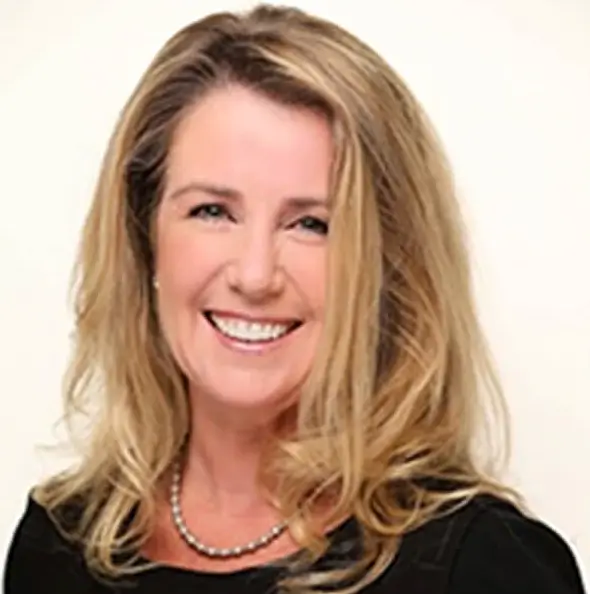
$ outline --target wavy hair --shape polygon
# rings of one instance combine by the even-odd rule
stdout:
[[[297,431],[272,443],[261,482],[272,480],[274,501],[287,518],[295,514],[291,531],[308,555],[281,584],[286,591],[311,592],[330,585],[342,594],[356,592],[375,579],[394,558],[403,534],[485,492],[516,500],[518,495],[499,481],[495,464],[507,450],[506,410],[475,310],[464,229],[449,167],[424,112],[403,81],[377,53],[341,27],[296,9],[261,5],[245,13],[217,13],[181,29],[156,55],[121,113],[104,158],[94,198],[83,231],[75,277],[75,346],[65,382],[65,417],[82,457],[78,465],[38,486],[33,495],[52,514],[63,533],[83,546],[88,566],[102,576],[115,577],[142,570],[139,552],[154,526],[157,495],[190,430],[186,383],[160,334],[153,292],[153,223],[165,182],[168,148],[179,121],[205,93],[229,85],[243,85],[285,105],[314,109],[326,116],[332,127],[336,151],[332,179],[333,210],[329,246],[329,292],[323,341],[298,403]],[[333,522],[354,515],[363,533],[363,556],[349,568],[319,573],[309,565],[327,550],[327,537],[315,531],[312,519],[318,503],[328,501]],[[77,437],[77,418],[87,412],[90,432]],[[59,511],[83,501],[74,523]]]

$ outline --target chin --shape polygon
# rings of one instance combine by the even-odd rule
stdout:
[[[279,415],[296,402],[300,382],[273,384],[268,377],[257,381],[256,374],[235,370],[224,374],[223,377],[215,378],[210,375],[206,379],[202,377],[191,385],[191,397],[195,402],[199,402],[199,407],[209,407],[224,411],[230,414],[232,410],[238,411],[242,414],[250,412],[254,414],[259,413],[263,418],[274,417]]]
[[[189,380],[192,401],[203,411],[210,410],[218,415],[230,414],[233,409],[245,415],[249,410],[252,414],[260,413],[261,417],[278,416],[296,402],[302,385],[312,364],[317,338],[314,325],[301,324],[275,344],[263,345],[243,345],[226,339],[209,324],[201,321],[193,327],[195,332],[181,337],[176,349],[177,357]]]

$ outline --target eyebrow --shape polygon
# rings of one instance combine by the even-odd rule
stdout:
[[[169,198],[174,200],[191,193],[203,193],[218,198],[236,200],[243,197],[242,193],[236,189],[220,185],[196,181],[192,181],[177,188],[169,194]],[[329,206],[329,200],[325,198],[313,196],[293,196],[286,199],[289,207],[296,209],[302,209],[316,207],[325,207]]]

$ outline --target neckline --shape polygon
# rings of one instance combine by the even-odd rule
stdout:
[[[233,570],[225,571],[201,570],[192,569],[182,566],[154,561],[142,555],[138,557],[138,563],[153,565],[146,572],[150,574],[159,575],[170,577],[175,575],[184,578],[215,580],[229,580],[255,576],[275,574],[279,572],[293,559],[302,552],[302,548],[297,551],[264,563]],[[354,530],[356,523],[354,516],[349,516],[324,535],[329,539],[330,544],[326,554],[330,554],[330,547],[343,535]]]

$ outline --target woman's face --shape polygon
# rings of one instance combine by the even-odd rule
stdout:
[[[279,412],[293,402],[314,358],[323,324],[326,281],[329,179],[333,150],[329,122],[312,111],[283,106],[243,88],[237,87],[214,91],[198,103],[179,125],[170,151],[164,195],[157,216],[156,265],[159,313],[162,327],[177,362],[190,381],[192,397],[219,405]]]

